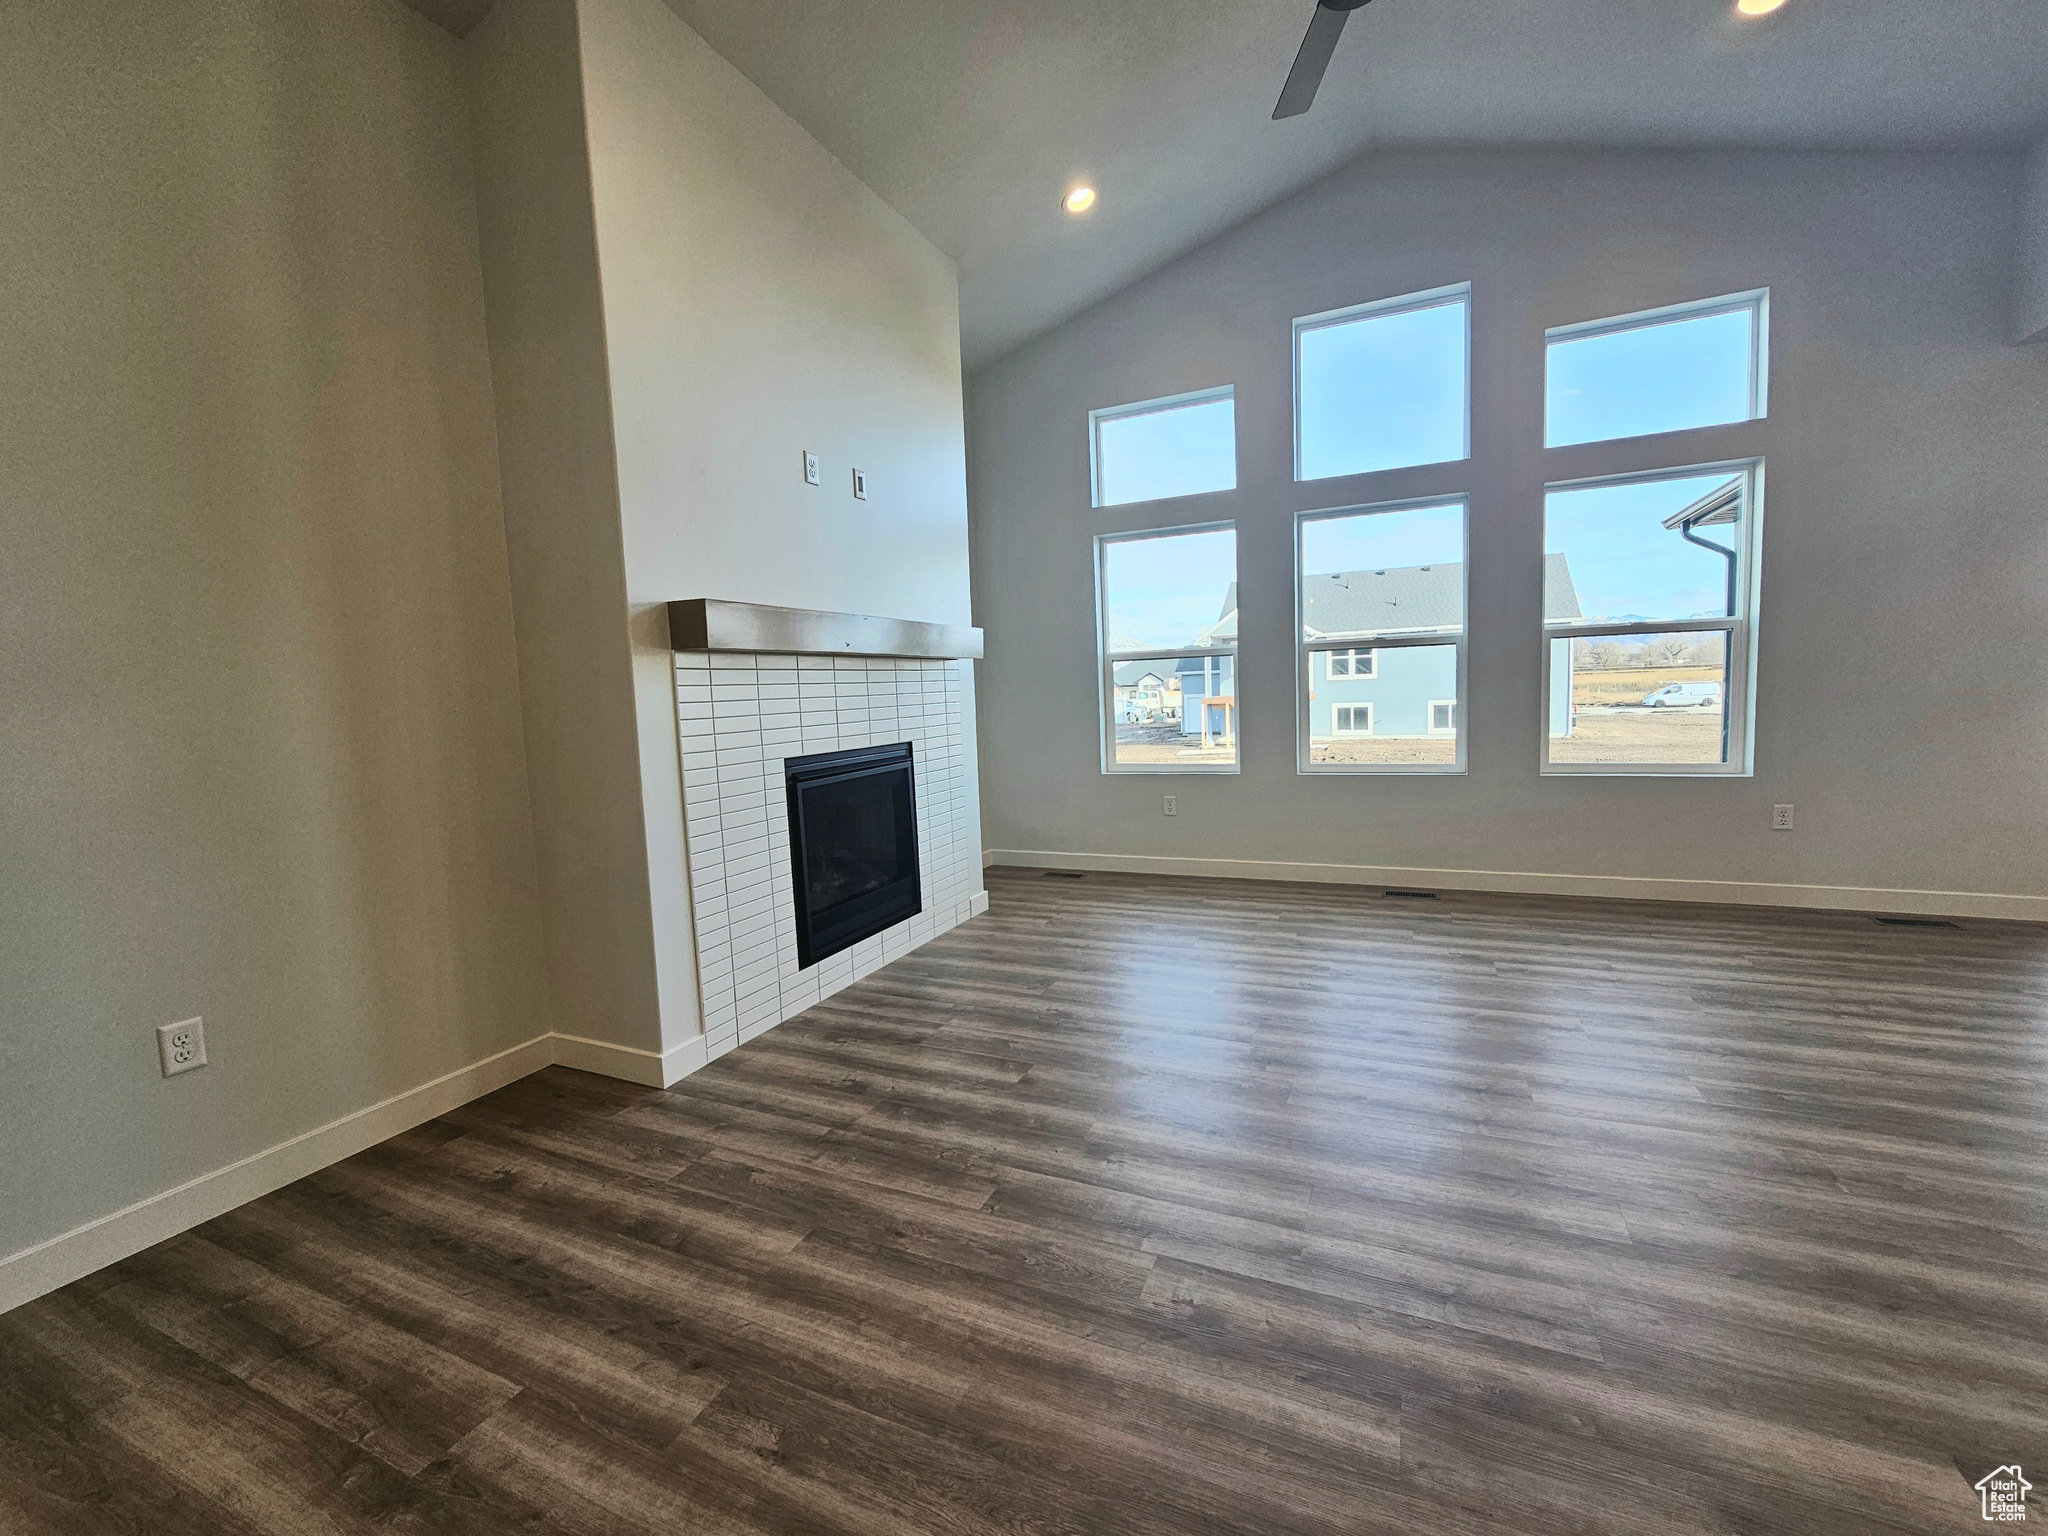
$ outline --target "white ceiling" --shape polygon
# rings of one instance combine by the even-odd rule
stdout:
[[[1310,14],[1311,0],[668,0],[670,7],[959,264],[966,366],[976,367],[1371,147],[1425,144],[1582,144],[1679,147],[2019,146],[2048,131],[2048,0],[1792,0],[1774,18],[1737,18],[1731,0],[1377,0],[1353,15],[1313,112],[1280,124],[1269,115]],[[1101,187],[1102,203],[1086,220],[1070,220],[1056,206],[1067,184],[1083,176]]]

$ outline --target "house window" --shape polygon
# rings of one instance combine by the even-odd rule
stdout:
[[[1760,463],[1750,462],[1550,486],[1546,491],[1545,542],[1544,772],[1558,774],[1743,774],[1749,772],[1753,635]]]
[[[1234,390],[1223,388],[1094,411],[1090,416],[1093,504],[1100,507],[1231,490],[1236,486]]]
[[[1469,456],[1469,285],[1459,285],[1299,319],[1294,322],[1296,479],[1309,480],[1463,459]]]
[[[1231,524],[1098,537],[1096,541],[1104,772],[1160,773],[1234,772],[1238,767],[1236,534]]]
[[[1547,331],[1546,445],[1552,447],[1685,430],[1758,419],[1766,415],[1768,293],[1760,291]]]
[[[1463,769],[1462,737],[1453,712],[1439,709],[1463,693],[1466,592],[1466,508],[1462,498],[1301,514],[1297,521],[1297,605],[1301,616],[1298,717],[1298,762],[1304,772],[1363,773],[1456,773]]]

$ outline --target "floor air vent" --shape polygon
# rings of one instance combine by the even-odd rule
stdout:
[[[1434,900],[1439,899],[1438,893],[1429,891],[1394,889],[1387,889],[1382,892],[1383,897],[1396,899],[1419,900]]]
[[[1042,878],[1060,880],[1079,880],[1085,878],[1083,872],[1051,871],[1042,872]]]
[[[1950,929],[1956,929],[1959,925],[1953,921],[1940,919],[1904,917],[1878,917],[1873,920],[1880,925],[1900,927]]]

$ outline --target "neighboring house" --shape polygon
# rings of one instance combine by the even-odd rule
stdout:
[[[1234,735],[1237,728],[1234,707],[1207,703],[1203,701],[1235,698],[1235,657],[1213,657],[1183,658],[1178,664],[1183,697],[1182,734],[1197,737],[1207,732],[1217,736]],[[1197,638],[1200,643],[1210,645],[1235,645],[1238,637],[1238,584],[1230,583],[1217,620]]]
[[[1308,636],[1316,641],[1363,635],[1447,633],[1444,646],[1342,649],[1313,655],[1309,685],[1309,736],[1318,741],[1368,737],[1450,738],[1459,727],[1456,649],[1450,641],[1464,624],[1465,568],[1461,562],[1426,566],[1308,576],[1303,582],[1304,622]],[[1545,556],[1545,621],[1580,618],[1581,610],[1564,555]],[[1563,647],[1563,666],[1553,669],[1549,715],[1552,734],[1570,733],[1572,676],[1569,647]]]
[[[1449,641],[1441,647],[1355,648],[1314,655],[1310,683],[1310,737],[1317,740],[1369,737],[1451,738],[1459,728],[1456,653]],[[1458,630],[1463,622],[1465,570],[1462,562],[1428,566],[1310,576],[1304,582],[1305,622],[1310,639]],[[1225,707],[1200,702],[1235,696],[1234,660],[1225,656],[1128,661],[1113,666],[1116,723],[1179,724],[1183,735],[1222,734],[1237,727]],[[1581,609],[1564,555],[1545,556],[1545,620],[1581,618]],[[1551,679],[1550,726],[1553,735],[1570,734],[1572,669],[1569,645],[1561,648]],[[1201,644],[1233,645],[1238,631],[1237,585],[1230,585],[1217,620],[1196,639]]]
[[[1176,723],[1180,720],[1182,695],[1178,661],[1168,659],[1118,663],[1113,670],[1116,722],[1144,724]]]
[[[1178,723],[1184,736],[1201,736],[1206,728],[1217,736],[1236,731],[1236,722],[1224,706],[1202,704],[1205,699],[1235,698],[1234,659],[1229,657],[1189,657],[1142,660],[1115,664],[1112,673],[1115,691],[1114,719],[1117,723],[1157,724]],[[1196,638],[1198,644],[1234,645],[1237,625],[1236,583],[1230,585],[1219,618]]]
[[[1183,735],[1200,736],[1203,731],[1203,700],[1234,696],[1234,662],[1229,657],[1189,657],[1116,664],[1112,672],[1115,684],[1115,721],[1120,724],[1179,724]],[[1217,735],[1235,729],[1235,721],[1225,722],[1226,711],[1222,706],[1206,705],[1209,730]]]

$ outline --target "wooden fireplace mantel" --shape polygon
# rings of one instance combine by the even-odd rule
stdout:
[[[668,603],[671,649],[681,651],[856,655],[934,659],[979,658],[984,654],[982,629],[873,616],[790,608],[703,598]]]

